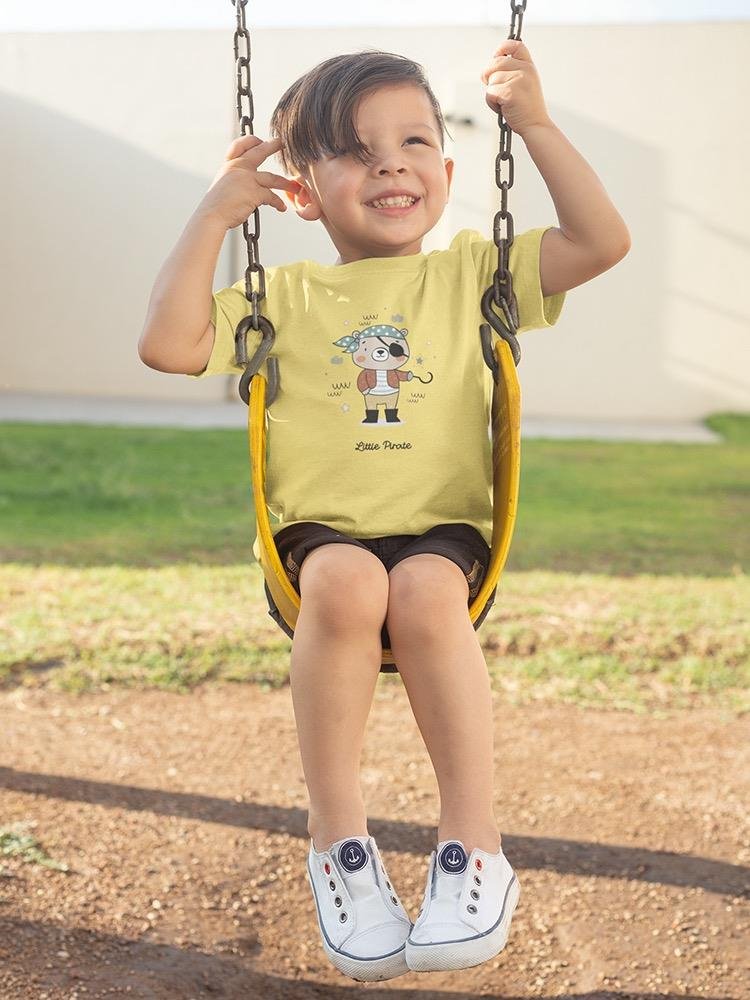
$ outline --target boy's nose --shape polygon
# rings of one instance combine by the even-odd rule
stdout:
[[[385,172],[402,172],[408,169],[403,149],[385,151],[378,154],[374,154],[374,162],[377,166],[379,175]]]
[[[385,164],[380,166],[379,171],[380,174],[387,173],[400,173],[405,172],[407,168],[405,166],[401,165],[396,166],[396,165]]]

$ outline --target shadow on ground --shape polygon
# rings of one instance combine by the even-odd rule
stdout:
[[[649,850],[644,848],[542,837],[515,836],[506,833],[503,837],[504,849],[518,869],[550,870],[562,874],[618,878],[683,887],[694,887],[722,894],[750,897],[750,868],[698,856]],[[0,767],[0,787],[13,791],[134,811],[145,811],[163,815],[285,834],[308,842],[307,811],[303,809],[232,801],[212,796],[173,792],[24,771]],[[368,828],[382,848],[420,857],[430,852],[434,844],[435,827],[373,818],[368,820]]]
[[[85,982],[89,996],[103,996],[110,991],[126,989],[129,996],[161,1000],[214,997],[273,1000],[345,1000],[361,996],[364,988],[371,1000],[474,1000],[477,993],[451,989],[385,988],[376,985],[338,985],[283,977],[254,971],[251,961],[246,965],[237,959],[190,949],[90,932],[81,928],[64,930],[52,923],[0,920],[2,939],[16,942],[9,975],[18,974],[40,990],[58,988],[74,990]],[[556,1000],[673,1000],[730,1000],[726,996],[598,990],[592,992],[555,994]],[[529,1000],[516,994],[495,991],[481,994],[489,1000]],[[63,932],[65,951],[70,958],[63,961],[56,957],[56,968],[49,969],[49,957],[60,951]],[[551,996],[543,995],[536,1000],[552,1000]],[[85,957],[88,967],[80,961]]]

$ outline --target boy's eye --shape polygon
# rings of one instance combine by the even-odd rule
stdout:
[[[417,142],[425,143],[425,141],[422,137],[418,136],[413,136],[409,138],[405,141],[410,142],[415,139]]]

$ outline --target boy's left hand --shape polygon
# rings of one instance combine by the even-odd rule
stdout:
[[[545,104],[538,73],[527,48],[520,40],[506,39],[496,51],[490,64],[481,75],[482,82],[487,85],[486,102],[495,112],[502,111],[503,117],[514,132],[522,136],[526,130],[535,125],[551,123]]]

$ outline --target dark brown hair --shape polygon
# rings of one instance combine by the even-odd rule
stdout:
[[[368,163],[370,153],[357,134],[354,121],[359,102],[366,95],[384,86],[404,84],[420,86],[428,96],[436,118],[442,149],[446,128],[442,113],[421,65],[404,56],[379,50],[369,50],[336,56],[319,63],[290,86],[278,102],[271,119],[271,136],[282,139],[283,145],[278,154],[286,172],[302,174],[307,165],[326,156],[351,154],[363,163]]]

